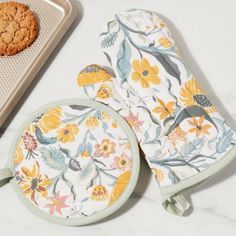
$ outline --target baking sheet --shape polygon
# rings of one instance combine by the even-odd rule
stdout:
[[[23,3],[29,6],[32,11],[35,12],[39,23],[39,34],[35,42],[30,47],[19,53],[13,56],[7,57],[0,57],[0,127],[2,125],[17,103],[35,76],[67,30],[76,17],[76,10],[71,1],[67,0],[17,0],[17,2]],[[7,2],[3,0],[0,0],[0,2]]]

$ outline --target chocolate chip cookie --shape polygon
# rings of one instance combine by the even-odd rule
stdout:
[[[14,2],[4,2],[0,4],[0,56],[10,56],[15,54],[23,50],[31,45],[37,37],[38,31],[38,26],[36,18],[33,12],[25,5],[20,3]]]

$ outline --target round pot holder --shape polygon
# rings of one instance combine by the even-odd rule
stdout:
[[[112,109],[100,103],[88,100],[77,99],[56,102],[41,109],[31,116],[18,134],[14,143],[7,168],[0,170],[0,182],[2,186],[10,178],[16,192],[24,204],[37,215],[51,222],[68,225],[83,225],[97,221],[111,214],[124,204],[134,189],[138,178],[139,168],[139,150],[135,135],[127,123]]]

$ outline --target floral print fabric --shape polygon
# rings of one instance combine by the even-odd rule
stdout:
[[[20,189],[28,200],[42,211],[52,215],[64,218],[78,218],[86,216],[90,216],[105,209],[118,200],[125,190],[129,182],[133,165],[133,158],[129,140],[125,132],[118,124],[114,118],[107,113],[96,108],[73,104],[53,107],[37,115],[32,121],[24,130],[21,136],[18,140],[15,155],[13,162],[13,168],[16,179]],[[102,72],[95,75],[102,77]],[[110,78],[106,74],[104,78]]]
[[[222,117],[204,93],[197,82],[180,57],[177,47],[165,23],[160,19],[156,13],[142,10],[131,10],[115,15],[114,19],[108,22],[105,29],[100,35],[101,45],[104,53],[113,67],[116,77],[108,80],[107,76],[96,78],[94,71],[101,71],[100,74],[104,73],[104,69],[97,65],[92,65],[85,68],[78,77],[78,86],[82,84],[87,95],[93,99],[107,104],[117,110],[127,121],[134,130],[150,167],[161,187],[170,186],[206,170],[232,150],[235,145],[235,133]],[[87,78],[93,78],[94,83],[86,83]]]

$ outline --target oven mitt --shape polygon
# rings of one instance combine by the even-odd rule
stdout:
[[[90,65],[80,72],[78,79],[79,86],[83,86],[85,92],[89,98],[108,105],[113,108],[123,116],[133,129],[136,134],[138,141],[148,163],[157,180],[160,185],[163,205],[165,209],[174,214],[181,215],[188,209],[189,205],[183,196],[182,193],[191,188],[196,186],[225,166],[233,157],[233,152],[217,164],[213,163],[217,161],[215,155],[206,155],[205,151],[208,147],[203,147],[206,138],[204,132],[196,139],[199,143],[189,141],[187,132],[188,127],[185,123],[182,128],[176,128],[175,132],[171,132],[170,135],[163,133],[164,128],[160,126],[160,121],[153,112],[147,109],[147,105],[125,80],[121,88],[116,78],[111,78],[111,75],[106,78],[96,77],[100,74],[110,74],[106,70],[97,65]],[[217,140],[222,146],[225,139],[228,139],[223,132],[233,132],[230,128],[225,125],[222,127],[221,136],[218,137],[216,133],[213,134],[212,142]],[[206,142],[210,149],[210,141],[207,139]],[[230,140],[232,147],[234,141],[230,136]],[[197,117],[193,117],[185,119],[197,119]],[[113,128],[117,125],[113,123]],[[232,149],[228,147],[228,151]],[[213,164],[215,165],[210,167]]]
[[[86,93],[91,98],[107,104],[119,112],[129,123],[134,130],[150,167],[155,175],[161,188],[161,194],[164,207],[170,212],[182,215],[189,206],[182,194],[208,179],[229,163],[234,157],[236,153],[235,144],[235,133],[227,124],[203,92],[196,80],[186,66],[179,55],[178,50],[172,37],[164,22],[155,13],[141,10],[132,10],[116,15],[114,20],[109,21],[100,37],[103,50],[114,70],[117,78],[106,78],[104,69],[92,65],[83,70],[78,77],[78,84],[84,87]]]

